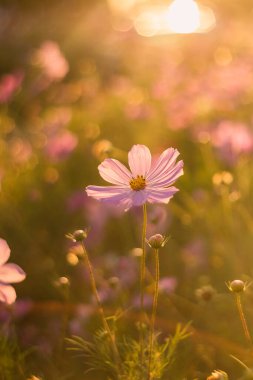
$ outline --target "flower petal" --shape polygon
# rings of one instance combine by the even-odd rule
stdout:
[[[0,238],[0,265],[4,264],[9,258],[10,256],[10,249],[6,241],[5,240]]]
[[[124,194],[129,191],[130,191],[130,187],[122,186],[95,186],[91,185],[86,187],[86,191],[87,195],[99,200],[102,199],[108,199],[115,196],[116,195]]]
[[[177,191],[180,191],[175,187],[171,187],[167,188],[152,188],[148,189],[148,196],[147,201],[151,203],[168,203],[169,201],[174,195]]]
[[[116,196],[108,201],[106,201],[106,202],[115,206],[120,206],[126,211],[133,206],[133,204],[131,198],[130,199],[129,194],[125,193],[127,194],[123,194],[120,196]]]
[[[0,267],[0,282],[3,283],[7,284],[8,283],[13,283],[20,282],[24,280],[26,276],[25,272],[17,265],[12,263],[8,263],[1,266]]]
[[[132,190],[129,188],[125,186],[126,187],[114,186],[88,186],[86,189],[87,195],[92,197],[98,200],[103,201],[110,204],[117,205],[122,205],[126,209],[130,208],[132,205],[132,201],[131,196]]]
[[[128,159],[131,172],[122,164],[118,161],[113,159],[105,159],[99,166],[99,171],[103,179],[114,184],[114,186],[88,186],[86,189],[87,195],[110,204],[124,206],[125,210],[133,206],[138,206],[142,205],[147,201],[151,203],[167,203],[179,189],[171,186],[179,176],[183,175],[183,161],[176,162],[179,153],[176,149],[170,148],[164,151],[156,161],[151,162],[151,155],[149,149],[143,145],[134,145],[128,155]],[[142,176],[146,179],[145,188],[141,190],[133,190],[130,185],[130,180],[138,176]]]
[[[145,178],[151,167],[151,154],[149,149],[144,145],[134,145],[128,154],[128,158],[129,166],[131,170],[133,177],[139,176],[143,175]]]
[[[11,304],[15,302],[16,298],[16,293],[15,289],[11,286],[10,285],[0,284],[0,302],[5,302],[3,303]]]
[[[178,161],[175,165],[161,173],[157,176],[154,175],[154,177],[153,181],[147,183],[148,186],[153,187],[167,187],[171,185],[184,173],[183,169],[183,165],[184,165],[183,161]]]
[[[156,161],[156,162],[152,164],[152,167],[150,171],[147,176],[147,181],[152,182],[158,177],[162,174],[168,171],[173,167],[177,157],[179,156],[179,151],[178,153],[177,149],[171,148],[169,148],[164,151]]]
[[[143,205],[146,201],[148,197],[148,194],[146,190],[142,190],[138,191],[132,191],[132,205],[134,206],[138,206]]]
[[[126,184],[128,185],[132,177],[130,171],[122,164],[117,160],[113,159],[105,159],[98,167],[99,172],[102,178],[111,183],[118,185],[122,185]]]

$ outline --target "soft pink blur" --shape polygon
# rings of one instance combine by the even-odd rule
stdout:
[[[34,62],[39,66],[40,66],[45,76],[49,79],[53,81],[61,80],[65,77],[69,70],[69,65],[67,61],[63,55],[58,44],[52,41],[45,41],[37,51],[34,55]]]
[[[76,135],[75,135],[69,131],[65,130],[64,130],[49,138],[45,149],[46,149],[46,153],[49,158],[58,161],[64,159],[69,156],[69,155],[76,147],[78,143],[78,139],[77,139]]]
[[[237,158],[243,153],[248,153],[252,152],[253,148],[253,134],[245,124],[236,122],[228,121],[223,121],[218,124],[216,128],[211,134],[211,141],[215,148],[217,148],[220,155],[222,159],[229,163],[234,163]]]
[[[7,74],[1,77],[0,80],[0,103],[6,103],[10,101],[14,94],[20,87],[22,83],[24,77],[23,73],[19,71],[19,72]]]

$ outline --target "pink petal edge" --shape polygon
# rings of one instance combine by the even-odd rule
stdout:
[[[10,256],[10,252],[11,252],[9,247],[6,241],[5,240],[0,238],[0,265],[4,264],[9,258]]]
[[[23,281],[26,277],[26,275],[22,268],[21,268],[17,265],[13,263],[8,263],[1,266],[0,267],[0,282],[6,284],[13,283],[17,283]]]

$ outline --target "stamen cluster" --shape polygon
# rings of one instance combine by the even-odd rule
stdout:
[[[145,189],[146,185],[146,181],[143,175],[137,175],[136,178],[132,178],[130,182],[129,183],[132,189],[132,190],[137,191],[139,191]]]

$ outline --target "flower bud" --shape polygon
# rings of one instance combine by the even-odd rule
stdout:
[[[196,297],[200,300],[206,301],[206,302],[210,301],[213,297],[215,295],[216,291],[211,285],[205,285],[198,289],[196,289],[195,293]]]
[[[74,239],[77,241],[81,241],[87,238],[87,231],[85,230],[76,230],[73,234]]]
[[[75,233],[71,234],[67,234],[66,237],[73,241],[74,243],[76,242],[80,242],[87,238],[88,234],[88,229],[84,229],[86,230],[77,230],[73,232]]]
[[[67,286],[67,288],[70,284],[70,282],[68,278],[63,276],[61,277],[59,277],[55,282],[55,286],[59,287],[63,287]]]
[[[229,380],[227,375],[226,372],[218,370],[214,370],[216,371],[212,372],[211,376],[208,377],[207,380]]]
[[[148,245],[152,248],[157,249],[164,247],[168,240],[168,238],[163,236],[160,234],[156,234],[152,236],[147,241]]]
[[[227,286],[228,286],[229,290],[235,293],[239,293],[244,291],[246,287],[245,282],[244,282],[241,280],[234,280],[230,282],[229,282]]]
[[[111,277],[108,279],[109,286],[112,288],[117,288],[117,287],[119,284],[119,278],[115,276]]]

